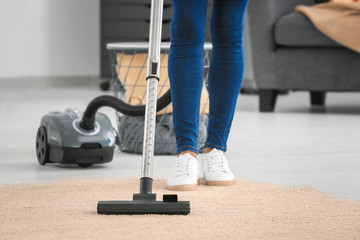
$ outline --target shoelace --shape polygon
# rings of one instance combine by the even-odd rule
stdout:
[[[220,171],[227,172],[229,171],[229,169],[226,158],[225,157],[223,152],[219,150],[217,156],[211,156],[207,157],[207,159],[208,167],[209,171],[214,172]]]
[[[190,163],[191,160],[193,160],[189,157],[180,157],[176,160],[175,165],[174,175],[177,177],[183,175],[190,175],[193,171],[193,164]]]

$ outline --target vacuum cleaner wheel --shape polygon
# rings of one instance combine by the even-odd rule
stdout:
[[[79,163],[78,165],[83,168],[88,168],[92,166],[93,164]]]
[[[36,148],[37,158],[40,165],[45,165],[48,161],[49,163],[49,146],[47,142],[47,136],[46,129],[44,126],[40,126],[37,133],[36,142]]]

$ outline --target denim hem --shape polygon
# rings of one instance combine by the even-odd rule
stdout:
[[[207,143],[206,142],[205,147],[214,148],[216,148],[224,152],[226,152],[227,148],[226,147],[222,147],[211,143]]]
[[[181,146],[183,147],[178,147],[177,150],[177,154],[179,154],[181,152],[188,150],[190,150],[198,154],[199,152],[200,151],[196,148],[192,146]]]

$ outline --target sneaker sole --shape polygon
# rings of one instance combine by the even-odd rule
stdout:
[[[228,186],[233,185],[235,184],[235,180],[221,181],[206,181],[205,179],[205,185],[212,186]]]
[[[167,186],[167,189],[173,191],[192,191],[197,190],[199,183],[200,185],[200,180],[199,178],[197,184],[187,185],[179,185],[171,186]]]

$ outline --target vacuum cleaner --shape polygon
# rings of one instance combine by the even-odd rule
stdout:
[[[83,167],[88,167],[94,164],[111,162],[116,142],[116,134],[107,115],[96,112],[102,107],[111,107],[124,114],[131,116],[145,116],[142,167],[139,193],[133,193],[133,201],[98,201],[97,212],[101,214],[179,214],[186,215],[190,213],[190,201],[178,201],[177,195],[164,195],[162,201],[156,201],[156,194],[152,192],[153,181],[152,177],[156,116],[156,112],[166,107],[171,101],[170,89],[161,97],[157,100],[157,91],[160,72],[160,54],[163,4],[163,0],[152,0],[151,5],[149,44],[147,64],[147,75],[146,105],[132,106],[113,96],[100,96],[91,101],[84,112],[71,109],[61,112],[51,112],[43,117],[36,137],[36,151],[38,160],[41,165],[48,163],[77,164]]]

